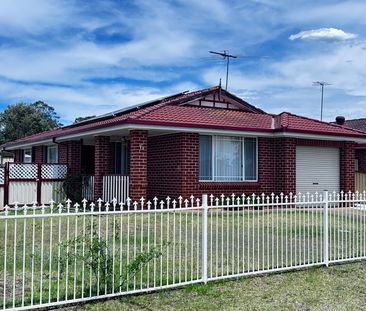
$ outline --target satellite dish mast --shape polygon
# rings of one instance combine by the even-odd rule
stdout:
[[[228,82],[229,68],[230,58],[237,58],[237,56],[229,54],[228,51],[224,50],[223,52],[209,51],[209,53],[221,56],[224,58],[222,59],[226,59],[226,76],[225,89],[227,92],[228,86]]]

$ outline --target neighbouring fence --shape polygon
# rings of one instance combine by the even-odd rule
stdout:
[[[40,202],[40,204],[47,204],[52,200],[60,201],[65,199],[62,189],[62,181],[66,178],[67,172],[67,165],[61,164],[44,164],[22,163],[6,163],[5,167],[0,168],[0,206],[2,207],[6,204],[13,204],[16,202],[22,204],[34,202]]]
[[[252,196],[208,197],[171,200],[173,199],[132,202],[128,199],[125,204],[117,204],[117,199],[103,205],[101,199],[96,204],[83,201],[81,205],[68,202],[64,205],[36,206],[16,206],[12,209],[7,208],[0,215],[0,229],[2,240],[0,247],[0,307],[4,309],[28,310],[34,308],[56,306],[98,299],[175,287],[218,279],[289,270],[338,262],[362,259],[366,258],[366,193],[330,193],[290,196]]]
[[[366,173],[358,172],[356,170],[355,175],[355,189],[360,192],[362,192],[365,188],[366,190]]]

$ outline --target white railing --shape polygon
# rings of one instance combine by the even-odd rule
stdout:
[[[96,204],[83,201],[81,206],[67,201],[66,205],[34,206],[17,206],[13,209],[6,208],[0,215],[0,229],[2,240],[0,247],[0,308],[20,310],[57,306],[129,294],[140,293],[213,280],[314,266],[366,258],[366,193],[325,194],[289,196],[252,196],[208,197],[171,200],[173,199],[132,202],[128,199],[125,204],[116,202],[102,204],[102,199]]]
[[[105,175],[107,176],[103,176],[103,198],[102,198],[104,202],[111,202],[114,198],[119,202],[125,203],[127,199],[129,196],[129,176],[127,175]]]
[[[87,176],[82,176],[82,197],[88,200],[89,201],[93,201],[94,199],[94,176],[92,175],[85,175]]]

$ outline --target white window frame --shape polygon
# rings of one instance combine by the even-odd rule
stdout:
[[[206,182],[227,183],[236,183],[241,182],[250,183],[254,183],[258,182],[258,173],[259,169],[258,160],[258,137],[244,136],[223,135],[205,134],[201,134],[199,135],[206,136],[211,136],[212,146],[212,152],[211,150],[212,157],[212,179],[207,179],[203,180],[199,179],[199,182],[203,182],[202,183]],[[229,136],[242,139],[241,140],[242,148],[242,162],[243,160],[242,169],[242,173],[243,179],[239,181],[231,181],[219,180],[215,180],[215,167],[216,161],[214,155],[215,157],[216,141],[216,137],[220,137],[221,136]],[[247,138],[254,138],[256,142],[256,179],[254,180],[245,180],[245,160],[244,143],[244,139]]]
[[[25,163],[32,163],[33,159],[32,158],[32,148],[24,148],[26,149],[22,149],[22,162]],[[25,153],[28,152],[29,152],[30,157],[30,161],[25,161]]]
[[[47,161],[45,161],[49,164],[57,164],[58,162],[58,145],[48,145],[47,148]],[[56,157],[55,162],[51,162],[50,159],[50,150],[56,150]]]

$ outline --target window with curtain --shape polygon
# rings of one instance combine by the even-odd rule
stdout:
[[[199,179],[203,181],[223,181],[227,182],[248,181],[255,181],[257,178],[257,139],[231,136],[213,136],[201,135],[199,141]]]

